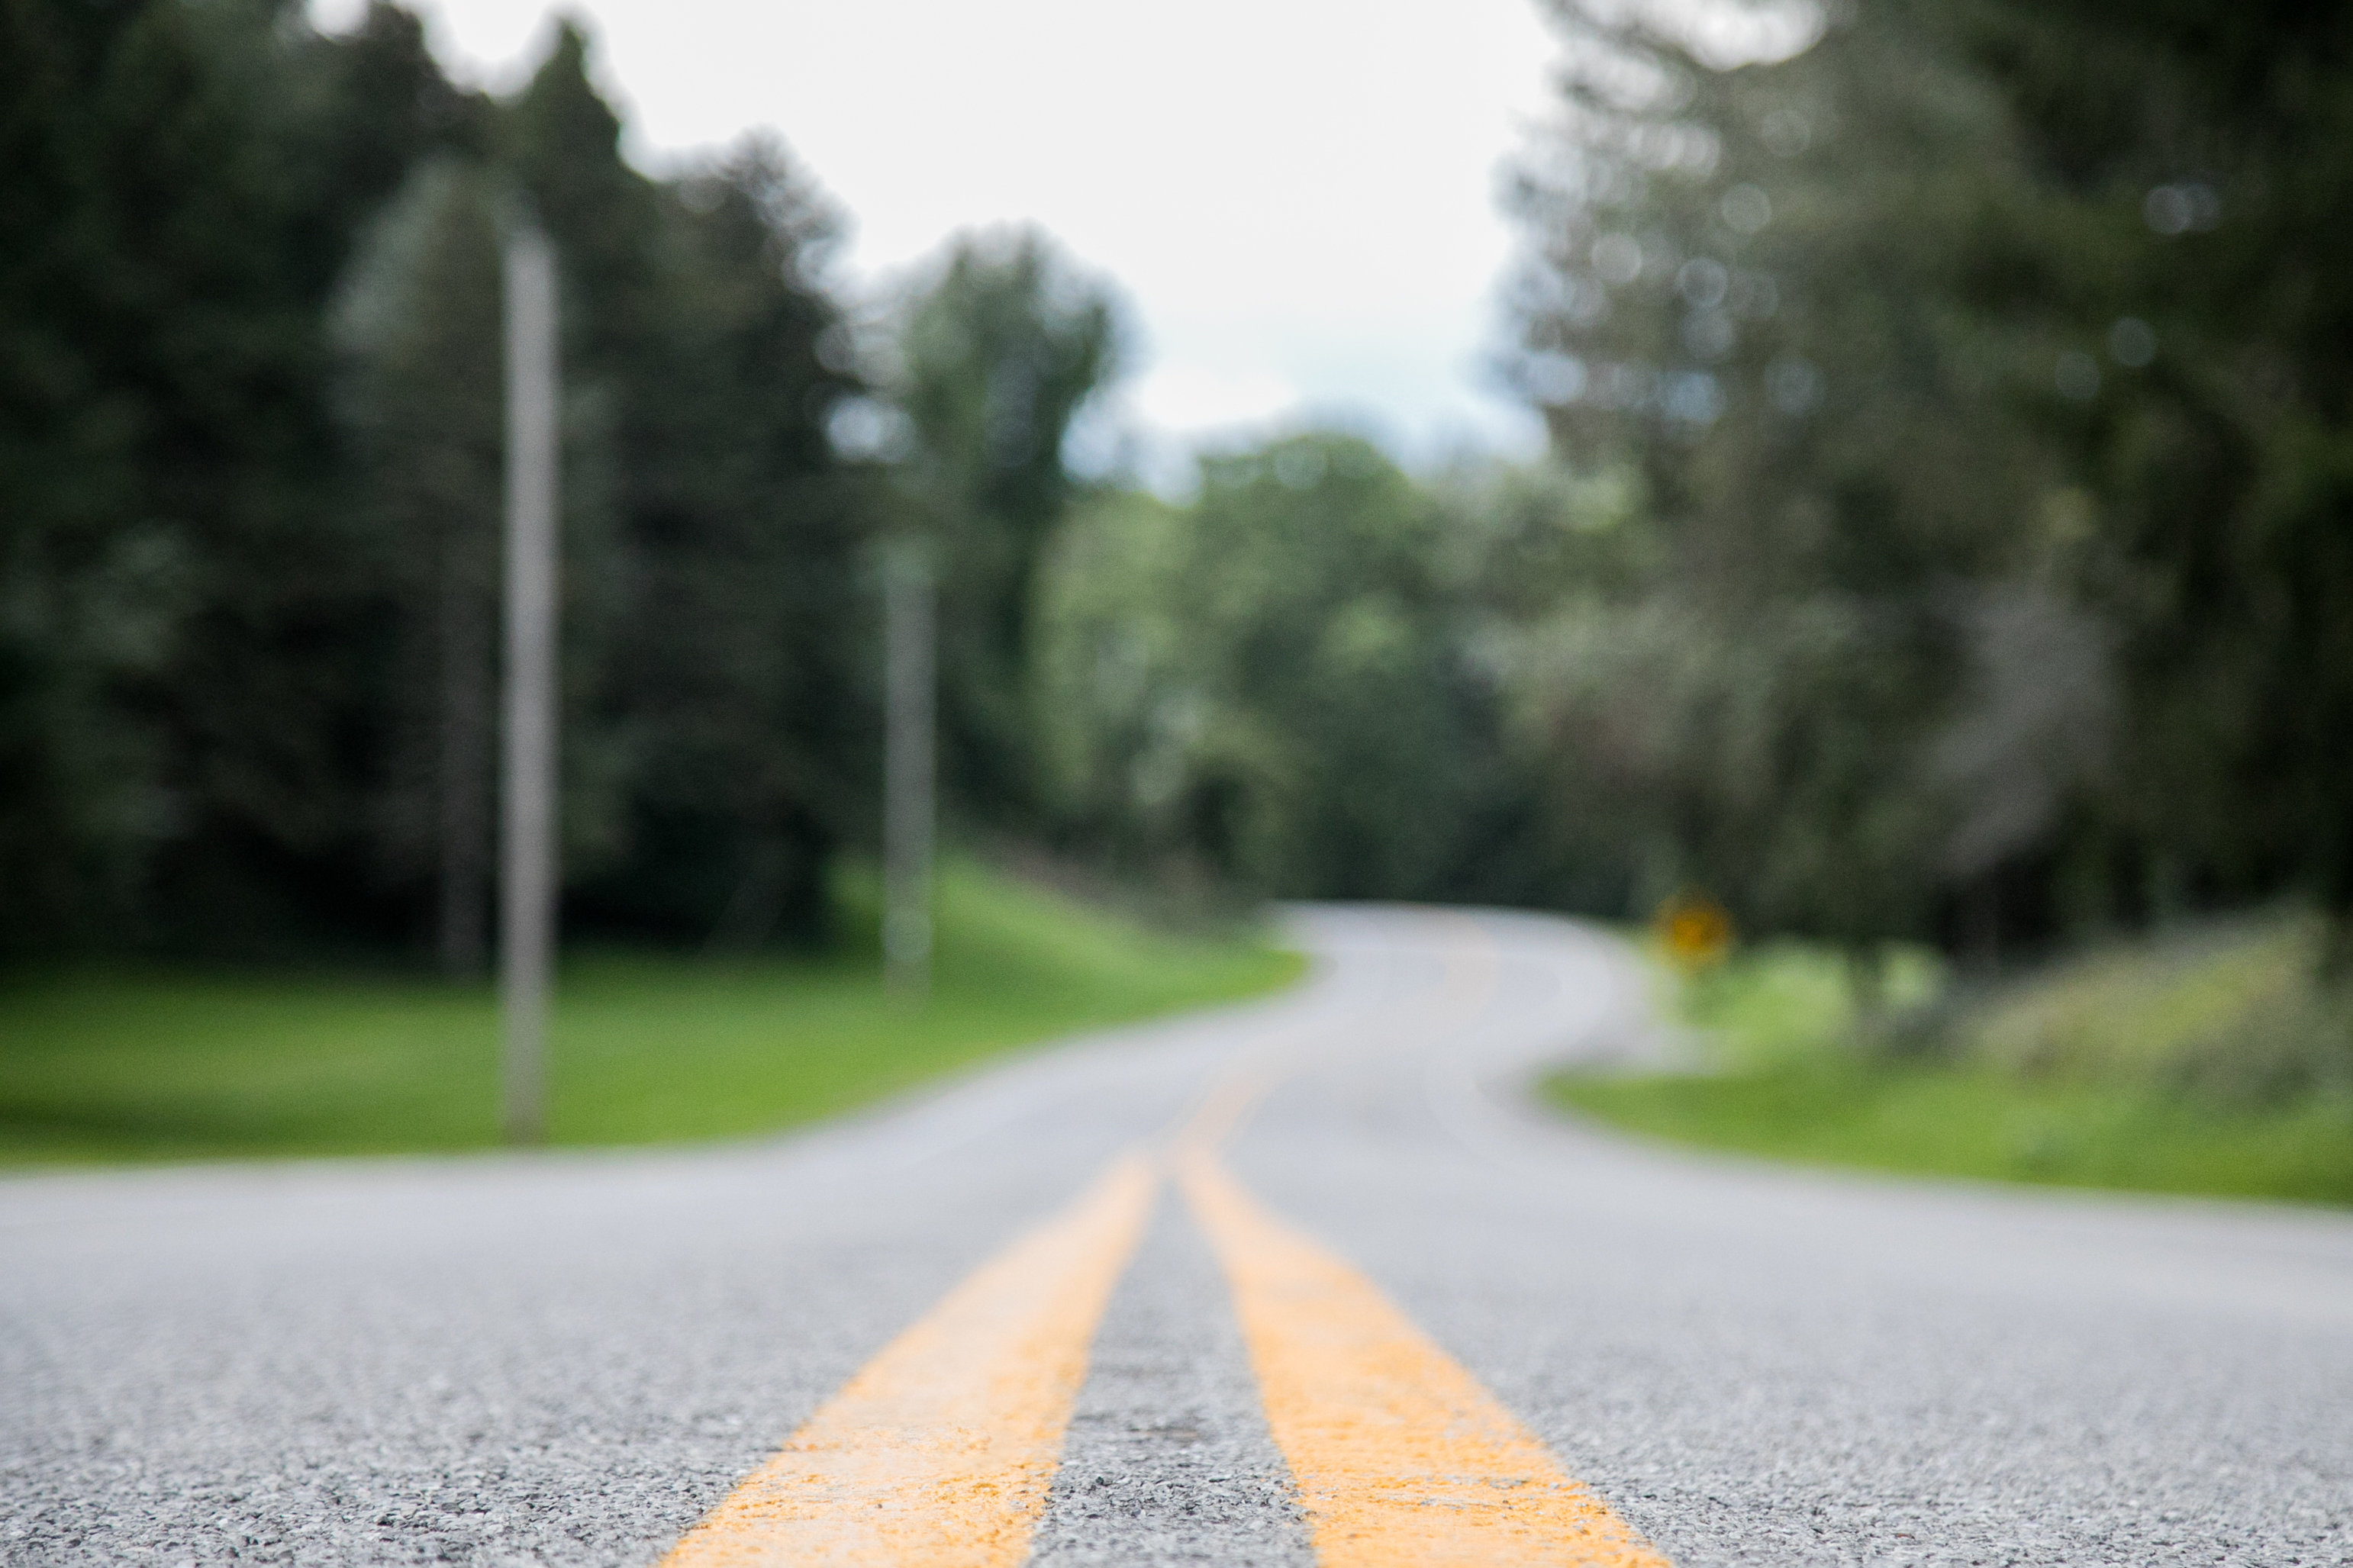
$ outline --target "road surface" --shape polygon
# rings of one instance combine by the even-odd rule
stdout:
[[[1079,1041],[814,1132],[720,1149],[26,1175],[0,1181],[0,1562],[584,1564],[892,1561],[1015,1564],[1387,1563],[2284,1564],[2353,1563],[2353,1218],[2314,1211],[1872,1180],[1668,1152],[1530,1110],[1522,1089],[1541,1064],[1654,1049],[1639,970],[1608,938],[1536,916],[1336,908],[1299,916],[1317,973],[1285,997]]]

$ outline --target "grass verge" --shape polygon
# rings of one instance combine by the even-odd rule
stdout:
[[[902,1005],[884,994],[871,943],[826,957],[702,958],[619,951],[570,954],[564,964],[551,1033],[551,1141],[561,1145],[633,1144],[754,1134],[837,1112],[994,1054],[1068,1033],[1273,990],[1297,975],[1301,961],[1253,939],[1171,936],[966,865],[948,868],[939,885],[934,992],[923,1005]],[[0,1163],[447,1152],[495,1145],[497,1020],[491,992],[377,973],[233,973],[138,966],[17,974],[0,986]],[[852,882],[845,901],[862,915],[871,896]]]
[[[2106,950],[1957,1006],[1933,1037],[1901,1052],[1862,1047],[1836,957],[1801,945],[1767,948],[1682,991],[1681,1010],[1706,1040],[1706,1071],[1635,1076],[1556,1074],[1545,1086],[1554,1101],[1634,1132],[1690,1144],[1807,1163],[2076,1186],[2353,1205],[2353,1096],[2327,1078],[2284,1068],[2281,1046],[2308,1026],[2280,997],[2305,972],[2279,956],[2295,941],[2275,926]],[[1915,996],[1936,988],[1922,959],[1910,962]],[[2250,976],[2284,977],[2266,988]]]

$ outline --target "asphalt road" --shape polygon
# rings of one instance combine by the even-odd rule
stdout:
[[[1264,1209],[1347,1263],[1674,1563],[2353,1563],[2353,1217],[2276,1208],[1866,1180],[1672,1153],[1533,1111],[1520,1090],[1540,1063],[1653,1050],[1639,973],[1607,939],[1535,917],[1351,909],[1301,917],[1321,963],[1311,984],[1273,1002],[1124,1031],[1031,1056],[922,1098],[797,1137],[715,1150],[32,1175],[0,1180],[0,1562],[652,1564],[885,1348],[1017,1237],[1073,1203],[1126,1149],[1157,1150],[1218,1104],[1225,1169]],[[1036,1563],[1311,1563],[1318,1544],[1270,1416],[1216,1240],[1165,1183],[1108,1299],[1028,1550]]]

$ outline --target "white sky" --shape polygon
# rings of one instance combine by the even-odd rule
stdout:
[[[847,281],[871,287],[965,226],[1034,220],[1127,294],[1140,352],[1113,415],[1144,438],[1145,468],[1164,477],[1185,444],[1314,417],[1365,426],[1411,462],[1468,444],[1525,454],[1540,444],[1535,419],[1493,386],[1482,361],[1504,338],[1494,294],[1515,242],[1494,203],[1503,161],[1546,110],[1545,80],[1556,49],[1531,0],[1189,0],[1183,5],[1062,0],[572,0],[595,38],[596,76],[631,128],[630,157],[649,171],[759,125],[776,130],[852,220]],[[444,65],[466,80],[511,89],[544,52],[553,9],[544,0],[414,0]],[[359,0],[312,0],[313,16],[332,28],[357,14]]]

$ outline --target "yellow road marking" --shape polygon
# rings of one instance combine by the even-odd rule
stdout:
[[[1180,1152],[1177,1171],[1189,1205],[1227,1273],[1274,1440],[1286,1458],[1322,1568],[1432,1568],[1447,1564],[1583,1564],[1599,1568],[1668,1568],[1668,1561],[1588,1488],[1568,1475],[1546,1446],[1352,1267],[1266,1213],[1223,1168],[1205,1143]]]
[[[873,1359],[781,1449],[682,1539],[662,1568],[789,1563],[1017,1568],[1043,1511],[1095,1330],[1113,1289],[1137,1247],[1160,1181],[1157,1163],[1132,1155],[1116,1164],[1079,1202],[992,1259]],[[1239,1071],[1212,1088],[1176,1137],[1177,1166],[1189,1204],[1226,1270],[1273,1435],[1287,1460],[1324,1568],[1378,1568],[1537,1563],[1606,1568],[1669,1568],[1668,1561],[1560,1465],[1540,1441],[1348,1264],[1265,1213],[1220,1165],[1215,1151],[1277,1077],[1262,1066]],[[1491,943],[1477,962],[1451,961],[1435,1003],[1440,1015],[1493,986]]]
[[[1012,1568],[1023,1560],[1046,1501],[1094,1332],[1114,1285],[1138,1244],[1161,1178],[1157,1166],[1134,1155],[1123,1159],[1071,1208],[1021,1238],[973,1274],[878,1354],[783,1447],[691,1531],[664,1560],[664,1568],[712,1568],[757,1564],[922,1564],[942,1568]]]

